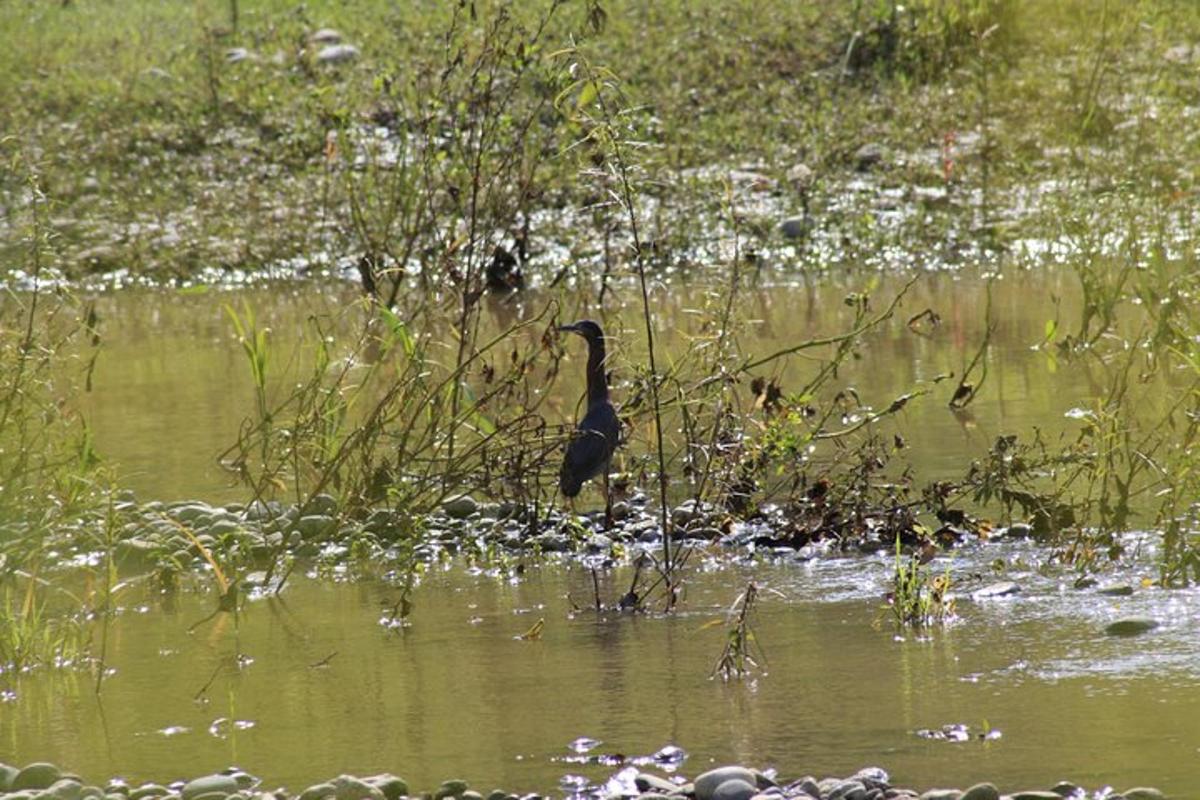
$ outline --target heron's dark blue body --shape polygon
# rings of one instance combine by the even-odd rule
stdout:
[[[587,385],[588,407],[583,418],[578,424],[567,447],[560,473],[560,488],[565,497],[575,497],[580,491],[584,482],[602,474],[606,476],[608,467],[619,440],[620,424],[615,408],[610,400],[604,366],[606,352],[603,332],[598,324],[588,319],[559,329],[578,333],[588,341],[589,351],[587,370]]]

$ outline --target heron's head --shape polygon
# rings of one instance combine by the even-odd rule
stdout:
[[[559,326],[558,330],[573,332],[582,336],[589,341],[602,341],[604,337],[603,332],[599,324],[591,320],[583,320],[567,325]]]

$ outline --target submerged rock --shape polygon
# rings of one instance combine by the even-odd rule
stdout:
[[[55,765],[47,762],[36,762],[28,765],[19,771],[13,779],[11,786],[12,791],[47,789],[63,776],[61,769]]]
[[[1020,592],[1020,587],[1017,583],[1010,581],[1003,581],[991,584],[980,589],[972,593],[972,598],[978,600],[984,600],[1014,595]]]
[[[1159,623],[1155,620],[1147,618],[1126,618],[1114,622],[1105,627],[1105,633],[1110,636],[1126,637],[1139,635],[1154,630],[1159,627]]]
[[[961,796],[960,800],[999,800],[1000,794],[996,786],[991,783],[981,783],[968,788]]]

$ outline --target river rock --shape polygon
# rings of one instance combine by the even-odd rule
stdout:
[[[318,63],[327,64],[336,64],[349,62],[358,58],[360,54],[359,49],[353,45],[347,44],[334,44],[323,47],[318,53],[316,59]]]
[[[758,790],[755,784],[737,778],[733,778],[720,783],[712,793],[711,800],[749,800],[757,794]]]
[[[635,784],[640,792],[656,792],[664,794],[675,794],[678,788],[677,785],[666,779],[649,773],[640,772],[634,777]]]
[[[972,598],[976,600],[984,600],[1014,595],[1020,592],[1020,587],[1017,583],[1010,581],[1003,581],[990,584],[972,593]]]
[[[32,790],[40,790],[48,788],[62,777],[63,773],[56,765],[45,762],[34,762],[21,769],[13,779],[11,786],[11,791]]]
[[[324,515],[307,515],[297,520],[293,525],[294,529],[306,540],[330,535],[337,531],[336,521],[332,518]]]
[[[801,794],[820,798],[821,792],[818,782],[811,776],[805,776],[790,783],[784,787],[784,793],[786,797],[794,797]]]
[[[20,771],[18,768],[5,763],[0,762],[0,792],[6,792],[10,791],[13,783]]]
[[[1114,622],[1105,627],[1105,633],[1110,636],[1126,637],[1139,635],[1153,630],[1160,626],[1156,620],[1145,618],[1126,618]]]
[[[336,797],[337,789],[330,783],[319,783],[308,787],[299,795],[299,800],[323,800]]]
[[[439,800],[450,797],[460,798],[467,789],[469,784],[464,780],[458,779],[450,779],[442,782],[439,787],[434,796]]]
[[[925,792],[920,795],[920,800],[960,800],[962,794],[960,790],[954,789],[932,789]]]
[[[757,780],[754,772],[741,766],[726,766],[710,770],[697,777],[694,782],[694,793],[697,800],[713,800],[717,788],[726,781],[737,780],[744,782],[753,788],[757,785]],[[751,792],[747,799],[755,793]]]
[[[83,786],[79,780],[64,777],[56,781],[43,791],[42,796],[46,798],[56,798],[56,800],[80,800]]]
[[[408,783],[403,779],[388,772],[364,778],[364,781],[382,791],[387,800],[396,800],[408,794],[409,790]]]
[[[1166,800],[1166,796],[1158,789],[1150,787],[1137,787],[1125,790],[1122,794],[1127,800]]]
[[[866,800],[867,796],[867,788],[861,781],[855,780],[842,780],[833,785],[823,796],[824,800]]]
[[[1102,595],[1117,597],[1131,596],[1134,592],[1133,586],[1126,584],[1108,584],[1098,588],[1097,592]]]
[[[882,146],[876,143],[869,143],[861,146],[855,152],[852,159],[856,169],[859,171],[866,171],[879,164],[884,160],[884,150]]]
[[[970,787],[962,794],[960,800],[999,800],[1000,794],[996,786],[990,783],[981,783]]]
[[[805,216],[786,218],[780,225],[780,231],[785,238],[794,239],[802,239],[807,237],[810,233],[812,229],[812,221]]]
[[[449,517],[455,519],[465,519],[478,511],[479,505],[471,496],[465,494],[450,498],[443,502],[442,507],[443,512]]]
[[[314,32],[309,37],[309,42],[316,44],[330,45],[340,43],[343,37],[341,33],[335,29],[329,28],[321,28]]]
[[[168,788],[160,784],[154,783],[146,783],[128,792],[129,800],[149,800],[149,798],[155,798],[164,796],[170,793]]]
[[[890,786],[890,776],[885,770],[879,767],[869,766],[861,769],[850,777],[853,780],[857,780],[863,783],[868,790],[875,789],[881,789],[886,791]]]
[[[337,800],[386,800],[383,791],[367,782],[353,776],[343,774],[328,782],[335,788],[335,796]]]
[[[1029,790],[1014,793],[1009,796],[1012,800],[1062,800],[1061,796],[1054,792],[1041,790]]]
[[[216,793],[227,795],[239,790],[239,784],[233,776],[222,774],[213,774],[191,780],[184,785],[181,791],[182,800],[199,800],[202,796]]]

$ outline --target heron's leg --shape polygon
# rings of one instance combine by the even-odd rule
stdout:
[[[609,471],[611,464],[611,460],[605,462],[603,473],[603,480],[606,503],[605,510],[605,529],[610,530],[613,526],[614,522],[613,517],[613,507],[612,496],[610,488]]]

